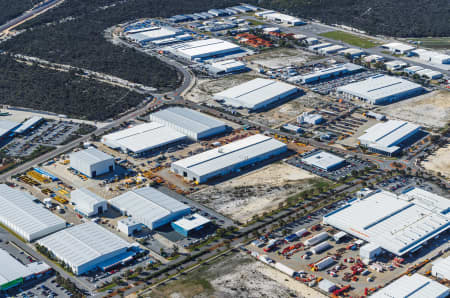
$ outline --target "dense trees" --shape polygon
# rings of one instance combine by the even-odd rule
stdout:
[[[12,1],[0,1],[0,24],[2,24],[20,15],[27,10],[31,8],[35,4],[39,2],[38,0],[16,0]]]
[[[10,57],[5,55],[0,55],[0,64],[2,67],[0,74],[0,103],[48,111],[84,119],[95,120],[104,120],[114,116],[142,102],[144,96],[119,87],[115,87],[95,81],[81,78],[72,73],[68,73],[45,69],[35,66],[28,66],[17,62]]]

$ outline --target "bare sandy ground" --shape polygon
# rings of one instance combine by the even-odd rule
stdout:
[[[421,124],[425,126],[442,127],[450,121],[450,92],[446,91],[434,91],[429,93],[386,106],[376,109],[381,113],[391,117],[397,118]]]
[[[296,49],[278,49],[270,51],[265,52],[257,55],[252,56],[246,59],[256,64],[264,67],[273,69],[280,68],[292,65],[296,65],[300,66],[309,61],[318,57],[313,54],[308,52]]]
[[[450,178],[450,146],[449,146],[438,149],[432,156],[428,156],[428,160],[423,162],[422,165],[425,169],[430,170],[436,172],[441,172],[444,177]]]
[[[218,185],[212,186],[191,195],[192,198],[214,209],[219,212],[229,216],[233,219],[241,222],[245,222],[254,216],[267,212],[277,208],[280,202],[282,202],[288,197],[310,187],[310,179],[316,177],[308,172],[290,165],[281,162],[272,164],[250,173],[225,182]]]

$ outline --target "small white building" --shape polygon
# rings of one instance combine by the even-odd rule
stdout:
[[[138,231],[142,230],[143,224],[136,220],[130,217],[128,217],[128,218],[120,220],[117,223],[117,227],[118,231],[119,231],[127,235],[127,236],[131,236]]]
[[[385,63],[385,66],[387,70],[393,71],[397,71],[408,66],[408,63],[404,62],[400,60],[393,60]]]
[[[326,171],[331,171],[336,169],[340,167],[344,164],[345,160],[345,159],[339,157],[333,154],[323,151],[319,151],[302,158],[302,160],[301,161],[306,164]]]
[[[422,49],[417,49],[411,52],[413,53],[413,54],[418,56],[420,60],[434,64],[450,64],[450,55],[448,55],[432,51],[430,51]]]
[[[115,164],[114,157],[94,148],[87,149],[72,153],[69,158],[71,167],[81,173],[89,177],[96,177],[110,172],[114,172],[115,168]]]
[[[386,48],[387,49],[394,54],[406,54],[416,49],[416,47],[406,44],[395,42],[391,43],[390,43],[382,45],[382,48]]]
[[[434,264],[433,265],[431,270],[431,274],[436,277],[441,279],[445,279],[450,280],[450,256],[445,257],[447,258],[441,258],[432,263]]]
[[[81,188],[71,192],[71,203],[74,204],[75,211],[76,211],[83,215],[87,217],[95,216],[96,215],[101,214],[107,211],[107,201],[103,198],[85,188]]]
[[[211,63],[210,67],[210,71],[216,74],[224,74],[238,72],[245,70],[247,68],[245,64],[245,63],[242,62],[234,59],[227,59],[229,60],[225,60]]]
[[[313,125],[316,125],[322,123],[324,119],[323,119],[322,115],[308,112],[304,112],[299,116],[297,118],[297,123],[301,124],[306,123]]]
[[[375,260],[377,256],[381,254],[383,251],[383,249],[378,245],[371,243],[367,243],[360,248],[360,255],[361,259],[371,261]]]

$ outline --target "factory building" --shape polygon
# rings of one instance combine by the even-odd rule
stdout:
[[[134,219],[130,217],[128,217],[128,218],[120,220],[117,223],[117,227],[118,231],[119,231],[127,235],[127,236],[131,236],[142,229],[143,224]]]
[[[171,171],[181,176],[190,181],[194,181],[198,183],[203,183],[213,178],[226,175],[235,172],[239,172],[242,168],[273,157],[287,151],[287,146],[283,143],[261,134],[257,134],[211,150],[177,161],[171,164]]]
[[[0,249],[0,293],[19,286],[23,284],[23,282],[28,280],[33,279],[46,273],[51,271],[51,267],[46,264],[42,262],[35,262],[25,265],[20,262],[14,257],[10,255],[6,250]]]
[[[332,43],[324,42],[322,43],[315,44],[313,45],[308,47],[308,49],[312,50],[313,51],[317,51],[323,48],[330,47],[334,45]]]
[[[0,184],[0,223],[4,225],[11,230],[27,241],[31,242],[32,241],[65,228],[66,224],[64,220],[50,212],[41,205],[35,202],[37,199],[29,194],[10,187],[5,184]]]
[[[323,115],[308,112],[304,112],[299,116],[297,118],[297,123],[302,124],[307,123],[312,125],[316,125],[322,123],[324,120],[325,119],[321,116]]]
[[[131,251],[131,246],[128,242],[111,232],[97,224],[92,222],[87,222],[82,224],[71,227],[48,236],[38,241],[38,244],[48,249],[58,260],[62,261],[70,267],[74,274],[81,275],[91,271],[95,271],[99,269],[104,270],[134,256],[135,252]]]
[[[443,74],[441,72],[435,71],[428,69],[421,69],[423,70],[416,71],[416,74],[424,78],[432,80],[436,80],[442,78],[443,76]]]
[[[306,22],[305,22],[300,19],[299,18],[284,14],[274,11],[266,11],[266,13],[264,13],[260,16],[267,20],[274,22],[281,23],[287,25],[293,26],[297,26],[306,24]]]
[[[337,88],[337,93],[348,99],[357,99],[362,100],[374,105],[381,105],[388,104],[411,97],[421,94],[425,91],[421,85],[396,77],[384,75],[375,75],[365,80],[358,82],[342,86]]]
[[[363,60],[365,60],[363,61],[367,63],[371,63],[383,61],[386,59],[382,56],[373,54],[374,55],[365,56]]]
[[[225,123],[217,119],[194,110],[182,107],[170,107],[163,110],[150,114],[150,120],[154,122],[159,123],[176,131],[185,135],[191,139],[196,140],[204,139],[224,132],[227,130]]]
[[[361,57],[361,56],[366,54],[363,50],[354,48],[347,48],[349,49],[345,49],[338,51],[338,54],[345,56],[349,56],[351,58]]]
[[[71,203],[74,205],[75,211],[87,217],[89,217],[102,214],[107,211],[107,201],[103,198],[85,188],[81,188],[71,192]]]
[[[450,64],[450,55],[442,54],[437,52],[425,50],[423,49],[417,49],[411,52],[411,53],[417,56],[422,60],[433,64]]]
[[[337,169],[341,167],[345,164],[345,159],[339,157],[333,154],[323,151],[317,151],[312,154],[305,156],[301,161],[306,164],[325,171],[332,171]]]
[[[313,72],[298,76],[296,80],[304,84],[316,82],[333,77],[338,77],[344,75],[354,73],[363,70],[364,68],[358,65],[351,63],[346,63],[344,64],[340,64],[327,68],[319,70]]]
[[[421,130],[421,126],[404,121],[396,120],[389,120],[389,121],[376,124],[364,131],[366,132],[358,138],[361,146],[368,148],[368,150],[372,152],[390,156],[398,154],[404,146],[410,142]]]
[[[319,54],[325,55],[328,54],[334,54],[341,50],[345,49],[346,47],[339,45],[330,45],[332,46],[325,47],[318,50]]]
[[[450,289],[436,281],[416,273],[410,276],[406,274],[396,280],[385,287],[380,289],[369,297],[376,298],[386,298],[390,297],[394,298],[407,297],[412,297],[443,298],[450,296]]]
[[[398,71],[402,69],[403,68],[408,66],[408,63],[404,62],[400,60],[391,60],[393,61],[386,62],[385,65],[386,69],[392,71]]]
[[[239,46],[227,41],[213,38],[208,38],[210,39],[205,39],[182,43],[173,45],[167,48],[167,50],[175,55],[182,57],[189,60],[205,60],[209,58],[215,58],[238,53],[243,51]]]
[[[413,75],[417,72],[423,70],[424,68],[420,66],[412,66],[405,68],[403,71],[409,75]]]
[[[20,123],[15,122],[6,120],[0,120],[0,139],[4,139],[9,137],[12,136],[14,129],[21,125],[20,124]]]
[[[434,262],[433,263],[431,270],[431,274],[436,277],[440,279],[446,280],[450,280],[450,256],[448,256],[444,258],[440,258]]]
[[[185,135],[171,128],[165,126],[159,123],[145,123],[103,136],[102,141],[105,145],[113,149],[118,149],[124,152],[136,155],[144,155],[148,152],[183,141],[187,138]]]
[[[257,110],[265,107],[272,103],[286,98],[298,92],[298,88],[292,85],[277,81],[267,79],[257,78],[250,81],[215,94],[214,99],[218,101],[223,101],[225,105],[233,106],[237,108],[242,107],[251,110]]]
[[[207,225],[211,224],[210,220],[208,218],[204,217],[197,213],[187,216],[186,216],[178,220],[171,223],[172,228],[177,232],[186,237],[188,237],[197,232],[204,229]]]
[[[419,250],[423,244],[443,233],[450,227],[450,222],[446,213],[448,209],[448,199],[434,195],[423,190],[418,191],[413,188],[400,195],[381,190],[375,192],[361,199],[354,199],[347,204],[323,217],[323,222],[336,228],[377,246],[395,255],[400,256]]]
[[[92,178],[111,172],[115,171],[115,164],[114,157],[107,154],[95,148],[90,148],[83,150],[70,154],[70,167],[87,176]]]
[[[244,62],[238,61],[234,59],[228,59],[230,60],[225,60],[212,63],[209,67],[210,71],[215,74],[217,75],[221,74],[234,73],[243,71],[247,69],[247,68]]]
[[[44,118],[43,118],[39,116],[34,116],[32,117],[21,124],[15,131],[15,133],[19,134],[23,134],[27,132],[32,129],[36,128],[38,125],[44,121]]]
[[[133,42],[143,45],[145,45],[148,43],[156,41],[163,40],[171,38],[176,38],[176,37],[184,34],[184,31],[180,29],[168,26],[161,27],[157,26],[153,27],[149,27],[138,31],[139,32],[131,31],[126,33],[126,38]]]
[[[127,192],[110,200],[109,203],[115,208],[120,211],[123,215],[127,215],[151,229],[155,229],[178,219],[186,215],[190,214],[191,210],[188,206],[173,198],[151,187],[145,187]]]
[[[416,49],[416,47],[401,43],[395,42],[391,43],[390,43],[382,45],[381,47],[387,49],[394,54],[407,54]]]

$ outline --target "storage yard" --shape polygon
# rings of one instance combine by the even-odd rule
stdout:
[[[250,61],[250,67],[254,68],[253,64],[269,69],[277,69],[290,66],[292,65],[301,66],[310,61],[314,59],[318,58],[318,56],[309,52],[290,49],[281,48],[246,57],[246,61]]]

